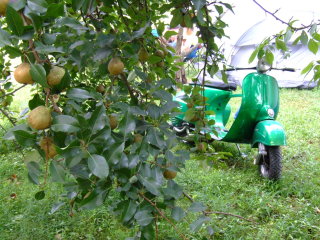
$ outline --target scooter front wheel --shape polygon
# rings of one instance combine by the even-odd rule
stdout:
[[[281,160],[282,162],[282,157],[281,150],[279,146],[266,146],[266,155],[259,155],[259,171],[261,175],[262,176],[271,180],[276,180],[280,178],[281,177],[282,165]]]

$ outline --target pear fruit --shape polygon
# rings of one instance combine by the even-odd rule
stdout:
[[[111,75],[118,75],[122,73],[123,73],[124,68],[124,64],[123,63],[119,57],[113,57],[110,61],[108,65],[108,70]]]
[[[201,142],[197,144],[197,150],[200,152],[206,152],[207,148],[207,143],[203,142]]]
[[[140,134],[135,134],[134,137],[134,141],[135,143],[139,143],[142,142],[143,138],[144,137]]]
[[[40,144],[39,144],[41,149],[45,152],[47,157],[52,158],[56,156],[57,154],[56,148],[55,144],[54,144],[52,139],[49,137],[44,137],[40,140]]]
[[[65,73],[65,69],[62,68],[57,66],[53,66],[50,70],[50,71],[47,77],[47,82],[50,86],[54,86],[60,84],[63,77],[64,77]]]
[[[31,67],[29,63],[22,63],[15,69],[14,73],[14,77],[17,82],[23,84],[33,84],[34,82],[30,73],[30,69]]]
[[[148,60],[149,56],[148,52],[147,51],[144,47],[141,47],[138,53],[138,57],[141,62],[146,62]]]
[[[192,102],[188,102],[187,105],[187,106],[189,109],[194,107],[194,104]]]
[[[173,179],[177,176],[177,172],[168,170],[165,170],[163,173],[164,178],[168,180],[172,180]]]
[[[50,127],[51,123],[51,113],[49,109],[47,107],[43,106],[38,106],[38,107],[32,110],[29,115],[27,119],[29,126],[37,130],[42,130],[47,128]]]
[[[157,50],[155,53],[155,55],[161,57],[163,59],[165,56],[165,52],[161,50]]]
[[[0,0],[0,16],[5,16],[6,14],[7,4],[8,6],[9,0]]]
[[[102,94],[105,92],[105,87],[101,84],[96,87],[96,91]]]
[[[117,129],[118,123],[117,117],[113,115],[109,115],[109,122],[111,130],[114,130],[116,127]]]

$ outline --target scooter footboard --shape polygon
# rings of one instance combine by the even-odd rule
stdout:
[[[252,139],[252,147],[258,147],[258,143],[261,143],[267,146],[281,146],[286,145],[286,137],[285,132],[283,127],[279,122],[272,120],[265,120],[258,123],[255,128],[254,131]]]

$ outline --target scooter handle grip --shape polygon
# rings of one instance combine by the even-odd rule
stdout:
[[[293,68],[284,68],[280,70],[284,71],[295,72],[295,69]]]

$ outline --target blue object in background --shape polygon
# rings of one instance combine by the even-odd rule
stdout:
[[[184,62],[185,62],[197,57],[197,52],[199,48],[194,49],[192,52],[191,52],[185,57]],[[192,44],[190,48],[192,48],[195,46],[193,45]]]
[[[154,37],[159,37],[159,35],[157,31],[157,29],[152,29],[152,31],[151,32]]]

